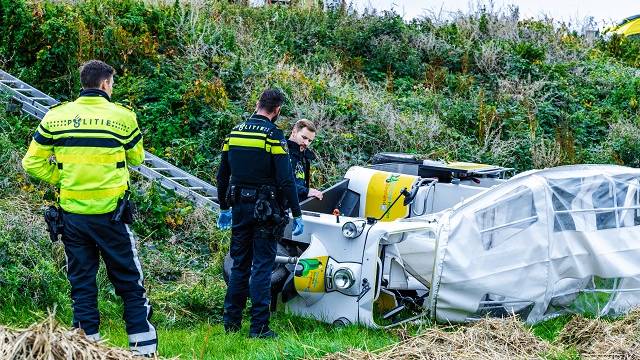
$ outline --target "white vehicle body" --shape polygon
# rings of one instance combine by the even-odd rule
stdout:
[[[391,326],[425,316],[444,322],[467,322],[486,316],[518,314],[529,323],[534,323],[567,311],[607,315],[622,314],[640,303],[640,170],[618,166],[598,165],[570,166],[524,173],[505,181],[492,177],[470,178],[459,182],[445,183],[426,181],[405,164],[388,164],[370,168],[353,167],[338,186],[343,188],[341,197],[336,203],[329,195],[325,202],[335,202],[345,215],[337,217],[330,211],[305,211],[305,234],[292,240],[307,246],[298,257],[288,283],[295,288],[296,296],[289,295],[285,304],[289,312],[333,323],[358,323],[370,326]],[[405,207],[400,200],[382,221],[366,221],[365,217],[379,217],[400,192],[399,186],[418,187],[413,203]],[[356,231],[343,234],[343,227],[347,223]],[[303,204],[307,210],[314,205]]]

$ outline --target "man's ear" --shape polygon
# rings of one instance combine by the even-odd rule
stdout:
[[[103,79],[100,84],[100,89],[104,91],[106,91],[108,89],[110,84],[111,78],[105,78],[107,79]]]

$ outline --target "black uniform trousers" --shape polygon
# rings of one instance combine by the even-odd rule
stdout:
[[[224,307],[224,322],[227,327],[232,327],[240,325],[247,298],[251,296],[251,319],[250,334],[260,334],[269,330],[270,305],[271,297],[271,277],[275,260],[278,237],[283,236],[276,231],[277,226],[273,223],[259,224],[254,218],[255,201],[242,202],[238,201],[232,206],[232,235],[230,247],[230,255],[233,261]]]
[[[128,226],[122,222],[114,223],[110,221],[112,214],[90,215],[73,214],[65,212],[63,216],[64,227],[62,239],[67,260],[68,279],[71,285],[71,297],[73,301],[73,327],[82,328],[88,336],[99,339],[99,316],[97,299],[98,291],[96,283],[96,276],[99,266],[99,258],[102,257],[106,267],[107,274],[118,295],[123,299],[124,307],[123,317],[125,321],[131,349],[135,352],[142,355],[154,353],[157,347],[157,338],[155,329],[149,321],[152,311],[143,286],[143,275],[135,244],[135,238]]]

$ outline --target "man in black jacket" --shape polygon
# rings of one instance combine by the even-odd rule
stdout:
[[[257,104],[255,113],[246,121],[234,127],[225,140],[222,149],[221,161],[217,176],[217,185],[220,214],[217,224],[220,229],[232,229],[230,252],[233,262],[224,305],[224,327],[227,332],[237,332],[241,327],[242,315],[247,298],[251,296],[251,324],[249,336],[256,338],[272,338],[277,335],[269,328],[271,289],[271,276],[276,254],[277,240],[281,238],[288,218],[285,207],[290,208],[294,218],[292,235],[297,236],[303,233],[303,223],[294,180],[287,152],[288,148],[283,133],[275,124],[285,97],[279,90],[270,89],[263,92]]]
[[[299,200],[302,201],[310,197],[315,197],[322,201],[323,194],[318,190],[310,187],[310,170],[311,162],[315,160],[316,156],[314,152],[308,148],[315,138],[316,134],[316,127],[312,121],[305,119],[301,119],[296,122],[293,128],[288,142],[289,154],[291,161],[291,165],[294,175],[298,197]]]

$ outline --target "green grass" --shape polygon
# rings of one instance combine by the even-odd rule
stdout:
[[[226,334],[219,320],[203,321],[195,321],[189,325],[179,321],[173,324],[163,322],[161,317],[155,323],[159,338],[159,353],[164,357],[179,357],[183,359],[285,359],[318,358],[326,354],[343,351],[352,348],[373,351],[400,341],[400,333],[414,335],[422,333],[424,329],[435,325],[412,326],[398,330],[376,330],[359,326],[337,327],[310,319],[291,315],[280,311],[273,314],[271,326],[280,336],[274,340],[256,340],[247,338],[249,324],[246,317],[240,332],[233,334]],[[555,342],[561,331],[574,315],[563,315],[531,326],[531,331],[541,339],[556,346],[552,351],[543,355],[543,359],[556,360],[574,360],[582,358],[574,347]],[[110,301],[101,301],[101,333],[108,345],[124,348],[128,346],[125,324],[121,318],[122,305],[118,302]],[[18,327],[25,327],[46,317],[47,311],[26,304],[13,306],[5,305],[0,308],[0,323]],[[66,303],[56,310],[56,318],[64,325],[69,324],[71,320],[70,303]]]
[[[532,330],[535,335],[544,340],[549,341],[553,341],[564,327],[571,319],[573,315],[564,315],[558,317],[541,322],[532,326]]]
[[[159,353],[164,357],[179,357],[183,359],[290,359],[320,357],[328,353],[342,351],[352,348],[375,350],[398,341],[398,337],[391,331],[375,330],[357,326],[350,326],[340,328],[308,319],[277,312],[272,318],[272,328],[280,335],[274,340],[261,340],[249,339],[247,335],[249,325],[246,319],[240,332],[233,334],[226,334],[220,322],[197,322],[188,327],[174,327],[156,326],[159,339]],[[119,315],[115,316],[114,304],[106,304],[111,309],[105,309],[101,302],[102,313],[101,322],[101,334],[111,346],[126,348],[128,344],[125,326]],[[23,327],[40,320],[46,316],[46,311],[6,306],[0,310],[0,323]],[[70,320],[69,311],[64,310],[56,316],[62,324],[69,324]],[[110,315],[104,315],[105,311]]]
[[[376,349],[397,341],[393,333],[354,326],[338,328],[316,322],[312,320],[289,316],[285,314],[275,314],[271,326],[280,336],[274,340],[257,340],[248,338],[248,323],[236,334],[225,334],[222,325],[218,323],[199,323],[188,329],[158,329],[159,343],[159,352],[164,356],[179,356],[189,359],[289,359],[308,357],[318,357],[327,353],[345,350],[352,347],[362,349]],[[111,321],[106,324],[104,333],[113,345],[125,347],[127,343],[123,325],[120,321]]]
[[[189,326],[179,325],[156,324],[159,340],[159,353],[165,357],[179,357],[183,359],[284,359],[317,358],[329,353],[344,351],[350,348],[369,350],[379,349],[399,341],[398,332],[391,330],[376,330],[358,326],[338,327],[277,311],[272,317],[271,327],[280,335],[276,340],[256,340],[247,338],[249,324],[245,317],[244,325],[240,332],[233,334],[226,334],[220,321],[195,322]],[[101,301],[101,333],[109,345],[126,348],[128,344],[124,321],[121,318],[121,304],[109,301]],[[4,306],[0,311],[0,323],[14,326],[25,327],[44,318],[48,312],[43,310],[17,306]],[[564,315],[535,325],[530,328],[534,334],[545,341],[552,342],[571,319],[572,315]],[[571,360],[580,358],[575,349],[562,347],[558,351],[546,354],[545,358],[556,360]],[[65,304],[62,308],[56,310],[56,316],[61,323],[69,324],[71,318],[69,304]],[[411,334],[419,334],[424,328],[413,327],[406,329]]]
[[[547,320],[534,325],[531,328],[532,332],[538,337],[548,342],[552,343],[560,333],[566,324],[572,319],[573,315],[564,315]],[[576,360],[581,358],[575,348],[566,348],[562,347],[559,351],[546,354],[545,358],[549,360]]]

